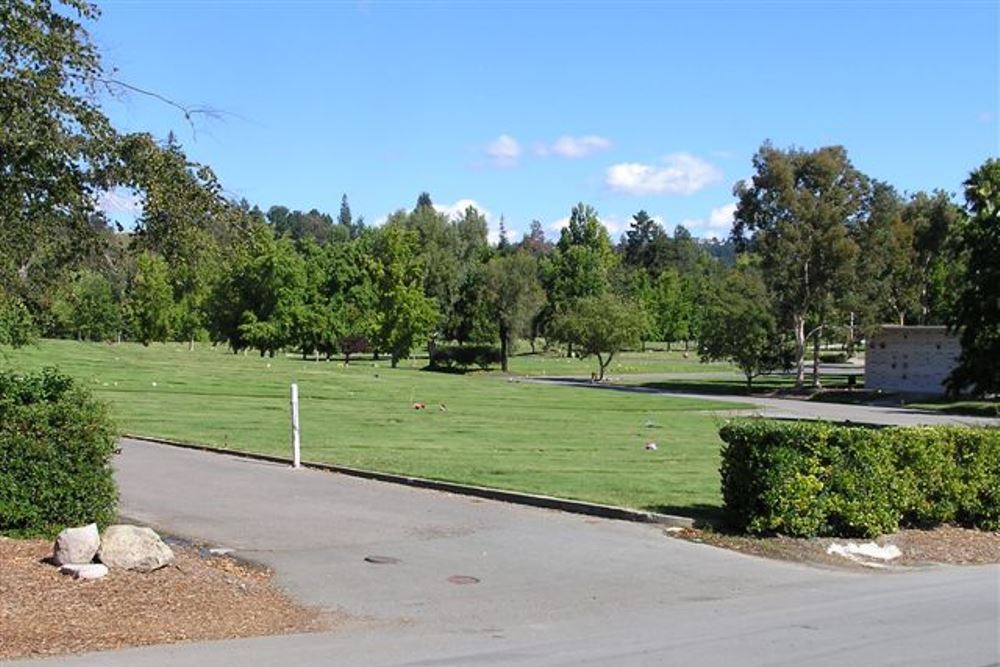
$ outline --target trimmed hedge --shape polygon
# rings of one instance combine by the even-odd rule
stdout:
[[[781,422],[763,419],[748,419],[729,422],[720,429],[723,444],[721,474],[724,514],[730,528],[743,532],[800,536],[846,536],[873,537],[906,526],[927,527],[950,522],[990,530],[1000,529],[1000,429],[956,427],[919,427],[875,429],[832,425],[820,422]]]
[[[430,366],[438,368],[453,368],[458,367],[465,368],[476,366],[483,370],[501,364],[501,352],[499,348],[486,345],[454,345],[446,346],[442,345],[436,347],[430,355]]]
[[[102,526],[112,522],[116,515],[117,494],[111,463],[116,447],[117,433],[105,405],[95,400],[86,389],[75,384],[71,378],[51,368],[38,373],[26,374],[0,373],[0,532],[15,535],[50,535],[67,526],[96,522]]]

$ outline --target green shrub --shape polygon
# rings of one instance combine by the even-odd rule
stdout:
[[[825,423],[789,423],[758,419],[730,421],[719,431],[724,442],[721,471],[725,518],[732,529],[759,534],[780,533],[796,536],[834,535],[871,537],[896,530],[900,525],[928,527],[951,521],[986,529],[1000,529],[1000,430],[957,427],[925,427],[876,429],[836,426]]]
[[[955,520],[958,512],[963,483],[954,440],[961,433],[953,429],[919,428],[886,429],[885,435],[895,444],[896,472],[899,484],[899,502],[903,523],[918,527],[930,527]]]
[[[960,523],[986,530],[1000,530],[1000,429],[955,429],[955,448],[961,480],[957,516]]]
[[[68,377],[51,368],[38,373],[23,375],[0,373],[0,532],[18,535],[51,534],[66,526],[95,522],[104,526],[114,520],[117,497],[110,461],[115,451],[116,433],[106,407]]]
[[[827,521],[824,533],[845,536],[872,537],[895,530],[899,527],[898,484],[895,475],[895,463],[892,449],[879,431],[865,428],[848,428],[827,426],[825,449],[827,480]]]
[[[466,368],[476,366],[485,371],[491,366],[499,365],[501,361],[501,353],[499,348],[486,345],[454,345],[446,346],[442,345],[436,347],[430,355],[430,362],[432,367],[441,368]]]
[[[848,362],[848,356],[846,352],[826,352],[820,353],[819,358],[821,363],[836,364],[842,364]]]

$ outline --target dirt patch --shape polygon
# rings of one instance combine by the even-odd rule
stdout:
[[[834,554],[828,554],[827,549],[834,542],[841,544],[852,542],[858,543],[871,541],[883,546],[895,544],[903,554],[888,563],[886,569],[934,564],[974,565],[1000,563],[1000,533],[974,530],[951,526],[942,526],[931,530],[907,529],[872,540],[821,538],[793,538],[784,536],[756,537],[723,534],[701,529],[669,529],[665,533],[672,537],[715,546],[762,557],[808,563],[816,565],[852,569],[868,569],[872,565],[865,565]]]
[[[175,565],[145,574],[113,569],[107,577],[93,581],[75,581],[42,560],[51,555],[51,541],[0,539],[0,660],[105,650],[134,646],[326,630],[346,619],[299,605],[271,583],[271,572],[264,567],[252,566],[226,556],[210,556],[196,547],[173,547],[176,557]]]

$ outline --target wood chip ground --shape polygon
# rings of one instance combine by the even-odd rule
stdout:
[[[828,554],[826,550],[833,542],[842,543],[852,542],[861,543],[873,541],[880,545],[895,544],[903,554],[890,562],[889,569],[937,564],[972,565],[1000,563],[1000,533],[968,529],[952,526],[941,526],[931,530],[907,529],[872,540],[819,538],[806,539],[781,536],[759,537],[732,535],[697,529],[672,530],[666,533],[672,537],[698,542],[762,557],[810,563],[815,565],[857,569],[865,566],[840,556]]]
[[[147,574],[113,569],[107,577],[94,581],[76,581],[59,573],[57,568],[43,561],[52,553],[51,541],[15,540],[0,537],[0,660],[86,652],[147,645],[326,630],[346,620],[297,603],[272,584],[270,571],[223,556],[200,557],[198,548],[174,548],[176,564]]]

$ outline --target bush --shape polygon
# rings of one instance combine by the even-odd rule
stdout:
[[[796,536],[834,535],[872,537],[905,526],[928,527],[951,521],[985,529],[1000,528],[1000,430],[957,427],[875,429],[837,426],[824,423],[786,423],[760,419],[730,421],[719,431],[723,441],[721,476],[725,519],[732,529],[759,534],[780,533]]]
[[[110,460],[115,451],[116,433],[106,407],[68,377],[51,368],[38,373],[23,375],[0,373],[0,532],[18,535],[51,535],[66,526],[95,522],[103,526],[115,520],[117,495]]]
[[[848,356],[846,352],[825,352],[819,354],[819,359],[821,363],[836,364],[840,364],[847,363],[848,359]]]
[[[483,370],[501,363],[501,353],[499,348],[485,345],[457,345],[455,346],[437,346],[430,355],[430,366],[437,368],[467,368],[471,366],[476,366]]]

